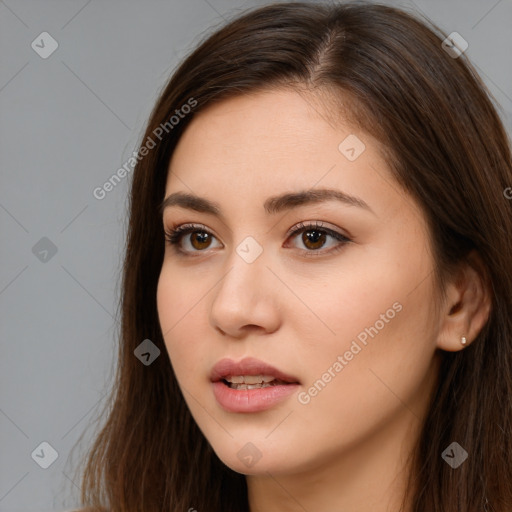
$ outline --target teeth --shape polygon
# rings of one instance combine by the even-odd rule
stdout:
[[[229,386],[230,387],[237,390],[248,390],[264,388],[271,387],[274,385],[270,383],[247,384],[234,384],[230,383]]]
[[[246,375],[242,376],[231,376],[225,377],[225,380],[233,384],[242,384],[251,385],[265,383],[269,383],[276,379],[275,377],[262,375]]]

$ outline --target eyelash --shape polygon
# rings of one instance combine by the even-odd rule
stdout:
[[[337,246],[326,251],[316,250],[301,250],[304,256],[309,257],[318,257],[327,254],[331,254],[340,250],[348,243],[353,242],[349,238],[331,229],[323,227],[323,223],[317,221],[314,223],[306,223],[302,222],[287,232],[287,239],[305,231],[319,231],[332,237],[340,242]],[[170,244],[174,249],[178,253],[189,256],[190,251],[185,251],[179,248],[179,243],[184,236],[193,232],[204,232],[215,237],[205,226],[198,224],[184,224],[165,232],[165,237],[166,243]],[[206,251],[196,251],[191,252],[201,253]]]

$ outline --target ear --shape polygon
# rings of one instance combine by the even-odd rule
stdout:
[[[438,337],[437,345],[440,349],[452,352],[464,349],[475,339],[488,320],[491,308],[491,287],[485,267],[480,257],[476,251],[471,251],[466,262],[462,263],[458,272],[447,286],[446,293],[446,298],[440,319],[441,325]],[[463,336],[467,339],[466,344],[462,344],[461,340]]]

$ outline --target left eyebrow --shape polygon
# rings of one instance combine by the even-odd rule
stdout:
[[[363,208],[375,215],[375,213],[365,201],[357,197],[349,195],[341,191],[332,189],[315,189],[286,193],[281,195],[269,197],[264,204],[264,209],[268,215],[274,215],[282,211],[291,209],[310,204],[316,204],[323,201],[334,200],[341,202],[348,206],[353,206]],[[222,216],[220,205],[213,201],[189,193],[181,192],[175,192],[164,199],[159,208],[161,215],[167,207],[178,206],[188,209],[217,216]]]

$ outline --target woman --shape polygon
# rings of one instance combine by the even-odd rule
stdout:
[[[395,8],[358,2],[327,6],[314,3],[273,4],[239,16],[205,40],[178,68],[157,102],[147,127],[133,177],[122,298],[122,329],[117,378],[105,424],[89,455],[82,485],[82,502],[93,510],[128,511],[323,511],[332,510],[435,512],[511,511],[512,503],[512,204],[504,192],[512,183],[511,150],[507,136],[484,85],[455,43],[436,27]]]

